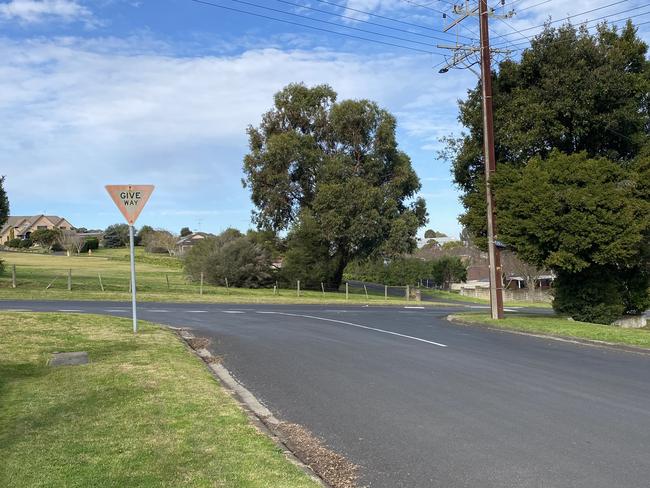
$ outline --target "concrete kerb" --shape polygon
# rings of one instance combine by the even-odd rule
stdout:
[[[621,351],[644,355],[650,355],[650,349],[596,340],[576,338],[571,338],[542,334],[492,327],[481,323],[473,322],[468,318],[450,314],[446,318],[449,322],[460,325],[472,327],[478,327],[493,331],[533,337],[543,339],[551,340],[585,346],[613,349]]]
[[[332,488],[332,487],[291,451],[282,436],[277,430],[277,426],[281,423],[254,395],[237,381],[224,366],[214,360],[215,358],[209,350],[204,348],[194,350],[188,342],[195,337],[192,333],[182,328],[171,327],[183,341],[187,349],[201,358],[211,372],[229,394],[235,398],[242,407],[258,430],[269,437],[283,452],[286,458],[300,469],[323,488]]]

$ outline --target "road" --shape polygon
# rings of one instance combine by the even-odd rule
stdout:
[[[196,335],[211,337],[213,352],[221,356],[231,373],[282,419],[304,425],[335,449],[362,467],[363,482],[372,488],[429,487],[640,488],[650,486],[650,356],[450,324],[444,318],[446,314],[466,308],[453,305],[434,309],[309,306],[170,304],[141,303],[140,318],[169,325],[190,327]],[[99,302],[0,302],[0,309],[61,310],[129,316],[128,304]]]

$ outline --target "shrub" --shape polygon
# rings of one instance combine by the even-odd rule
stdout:
[[[129,244],[129,226],[126,224],[114,224],[106,228],[103,238],[103,243],[104,247],[109,248],[116,248],[123,247]]]
[[[447,288],[450,283],[466,280],[467,266],[457,257],[444,257],[433,260],[426,260],[409,257],[402,257],[390,261],[376,260],[358,261],[346,267],[346,278],[350,279],[396,286],[411,285],[416,285],[421,281],[427,280],[435,286]]]
[[[61,233],[60,229],[40,229],[35,231],[30,234],[30,238],[34,243],[38,244],[44,248],[49,249],[54,247],[60,237]]]
[[[21,247],[21,244],[22,240],[18,238],[13,238],[15,239],[8,240],[5,244],[6,247],[13,248],[17,248]]]
[[[27,249],[33,246],[33,242],[31,238],[28,238],[26,239],[19,240],[18,248],[19,247],[20,248]]]
[[[0,275],[4,274],[5,268],[4,262],[1,258],[0,260]]]
[[[554,284],[554,292],[555,296],[553,306],[558,313],[565,314],[578,321],[585,322],[608,324],[621,317],[625,310],[625,305],[619,292],[619,284],[614,276],[602,269],[597,271],[593,267],[579,273],[572,273],[562,272],[558,274]]]
[[[205,279],[208,283],[225,286],[227,278],[229,286],[255,288],[270,282],[272,278],[270,253],[261,246],[255,243],[235,229],[228,229],[216,237],[209,237],[202,240],[190,249],[184,259],[184,265],[186,272],[195,280],[199,280],[202,271]]]
[[[81,247],[81,252],[86,252],[86,253],[90,250],[97,250],[99,247],[99,239],[96,237],[87,237],[84,242],[82,249]]]

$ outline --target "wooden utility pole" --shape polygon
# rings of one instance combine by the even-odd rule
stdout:
[[[445,74],[450,68],[463,67],[469,69],[480,77],[482,96],[484,160],[486,188],[486,205],[489,269],[491,318],[500,320],[504,317],[500,254],[496,244],[496,226],[494,197],[491,188],[491,180],[496,170],[496,162],[494,136],[491,73],[491,55],[496,52],[508,54],[508,50],[490,49],[488,18],[495,13],[488,5],[487,0],[478,0],[478,6],[470,9],[469,5],[461,6],[454,6],[454,13],[461,16],[446,27],[445,31],[457,25],[465,19],[472,16],[478,15],[480,28],[480,46],[458,45],[438,45],[439,48],[450,49],[453,53],[453,57],[438,71]],[[480,74],[471,68],[476,64],[480,64]],[[480,54],[479,59],[475,60],[476,53]],[[514,12],[510,12],[505,17],[510,17]]]
[[[490,287],[490,297],[491,315],[493,319],[500,319],[504,318],[500,255],[495,240],[496,231],[494,198],[491,189],[491,179],[496,170],[493,117],[491,74],[491,53],[490,49],[487,0],[479,0],[480,39],[481,49],[481,77],[483,116],[484,142],[484,155],[487,205],[487,225]]]

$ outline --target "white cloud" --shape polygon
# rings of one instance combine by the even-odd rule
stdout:
[[[10,21],[18,21],[24,23],[36,23],[54,20],[69,22],[81,20],[87,23],[92,17],[91,12],[85,7],[74,0],[10,0],[12,1],[0,3],[0,17]]]
[[[7,184],[16,211],[27,203],[41,209],[52,201],[68,207],[81,206],[100,215],[108,204],[102,185],[125,180],[158,184],[156,199],[152,199],[149,216],[160,216],[155,225],[165,225],[170,218],[212,218],[217,221],[244,226],[248,220],[248,191],[241,188],[241,159],[247,148],[246,125],[259,123],[262,113],[272,106],[272,95],[288,83],[302,80],[309,85],[326,82],[332,85],[342,98],[371,98],[398,115],[401,144],[410,151],[455,127],[456,100],[474,80],[464,74],[441,76],[431,70],[426,57],[388,55],[364,56],[325,50],[314,51],[267,49],[250,50],[235,56],[176,57],[154,43],[149,51],[142,50],[147,43],[136,39],[71,39],[14,41],[0,39],[0,117],[7,122],[0,136],[0,173],[8,175]],[[428,153],[420,165],[425,177],[435,154]],[[219,211],[205,216],[205,208]],[[82,222],[93,227],[103,223]]]

